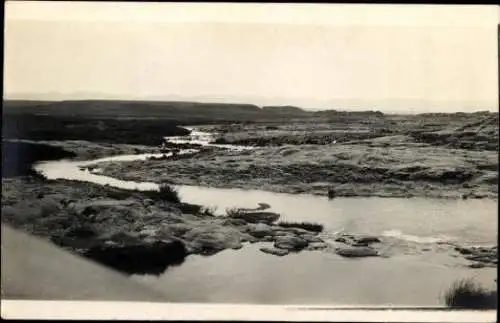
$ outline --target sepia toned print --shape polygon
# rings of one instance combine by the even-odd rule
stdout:
[[[498,214],[498,9],[487,6],[305,5],[235,4],[15,2],[6,3],[5,54],[2,143],[2,301],[102,301],[162,303],[171,306],[222,305],[345,309],[404,308],[482,310],[490,315],[497,306]]]

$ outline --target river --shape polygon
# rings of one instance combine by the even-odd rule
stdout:
[[[496,268],[471,269],[466,266],[468,262],[452,253],[447,242],[471,245],[497,245],[497,201],[489,199],[472,199],[468,200],[413,198],[337,198],[331,201],[324,197],[305,194],[281,194],[258,190],[224,189],[182,185],[177,188],[183,201],[215,207],[218,214],[232,207],[254,207],[262,201],[272,206],[270,211],[280,213],[282,220],[317,222],[326,226],[322,237],[327,241],[332,234],[340,231],[381,236],[387,241],[386,257],[354,259],[345,259],[335,254],[321,251],[307,251],[282,257],[273,256],[258,251],[263,244],[247,244],[242,250],[226,250],[208,258],[191,254],[181,266],[169,268],[162,276],[133,276],[132,279],[142,281],[167,294],[170,298],[179,302],[220,302],[225,303],[391,305],[431,306],[442,305],[441,294],[458,278],[473,277],[489,288],[495,285]],[[35,169],[50,179],[65,179],[83,181],[129,189],[152,189],[158,187],[156,183],[123,181],[99,174],[99,169],[89,171],[86,167],[109,161],[128,161],[162,156],[164,154],[144,154],[115,156],[83,162],[67,160],[42,162],[35,165]],[[191,128],[191,136],[166,138],[173,143],[193,143],[208,146],[214,135]],[[227,149],[253,149],[250,147],[215,145]],[[191,149],[179,151],[181,155],[197,152]]]

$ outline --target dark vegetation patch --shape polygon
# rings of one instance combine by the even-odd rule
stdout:
[[[497,291],[489,291],[479,285],[470,279],[463,279],[465,280],[460,280],[454,283],[449,290],[445,293],[444,298],[446,305],[451,308],[468,309],[497,309]]]
[[[307,222],[288,222],[282,221],[278,223],[278,227],[279,226],[286,228],[300,228],[308,231],[319,232],[323,231],[323,225],[315,223]]]
[[[46,160],[56,160],[77,157],[74,153],[65,150],[61,148],[43,144],[26,143],[20,142],[8,141],[2,140],[2,177],[5,178],[17,176],[32,175],[36,175],[32,168],[34,162]]]
[[[73,116],[22,115],[18,114],[13,114],[9,115],[3,115],[3,128],[2,132],[3,138],[12,139],[53,140],[84,140],[93,142],[110,143],[133,144],[156,146],[161,145],[163,136],[181,136],[188,135],[189,131],[183,128],[178,127],[179,123],[171,120],[155,119],[130,119],[102,118],[96,119]]]
[[[175,203],[181,203],[180,198],[178,192],[178,191],[175,187],[168,184],[161,184],[158,190],[155,190],[143,191],[143,194],[147,197],[155,201],[165,201]]]

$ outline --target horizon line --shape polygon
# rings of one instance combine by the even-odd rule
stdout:
[[[237,100],[224,102],[221,101],[209,102],[194,98],[192,99],[184,98],[171,99],[149,98],[76,98],[53,99],[39,98],[41,99],[13,97],[13,98],[3,97],[3,101],[16,101],[39,102],[71,102],[86,101],[133,102],[168,103],[189,103],[210,104],[233,105],[251,105],[261,109],[265,107],[290,107],[297,108],[305,112],[320,112],[325,111],[348,112],[380,112],[386,114],[443,114],[487,112],[492,113],[500,113],[495,107],[483,106],[479,103],[473,103],[471,102],[467,105],[477,105],[474,110],[468,111],[470,108],[464,108],[453,111],[443,111],[440,109],[429,111],[425,109],[405,109],[403,108],[397,109],[369,107],[351,107],[315,108],[305,108],[301,105],[286,103],[272,103],[260,105],[255,103],[243,102]],[[443,102],[453,103],[458,101],[427,101],[423,99],[406,99],[394,98],[388,100],[405,101],[420,101],[432,103]],[[363,101],[362,99],[348,98],[338,98],[331,101],[337,100],[342,101],[358,100]]]

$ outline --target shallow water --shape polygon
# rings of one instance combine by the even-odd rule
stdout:
[[[207,257],[194,255],[188,257],[181,267],[171,267],[161,277],[149,276],[133,276],[134,280],[142,281],[156,289],[166,292],[172,301],[185,302],[206,302],[272,304],[357,305],[437,306],[444,305],[440,297],[456,279],[473,277],[486,287],[493,288],[497,269],[489,268],[474,270],[461,266],[464,261],[445,254],[402,255],[389,258],[346,259],[332,253],[317,251],[303,252],[282,257],[278,257],[263,253],[258,250],[263,244],[246,245],[242,250],[226,250],[214,256]]]
[[[452,242],[475,245],[496,245],[498,232],[497,201],[489,199],[464,200],[415,198],[336,198],[330,201],[325,197],[302,194],[281,194],[257,190],[221,189],[192,186],[179,186],[180,197],[187,202],[216,207],[219,214],[223,214],[227,208],[236,207],[254,208],[259,203],[263,202],[271,205],[270,211],[281,213],[281,220],[318,222],[326,226],[322,237],[327,241],[335,233],[341,232],[377,235],[392,242],[390,258],[346,259],[332,253],[321,251],[307,251],[282,257],[265,254],[257,250],[261,244],[247,245],[241,250],[227,250],[211,257],[189,256],[183,266],[170,268],[160,278],[145,276],[133,278],[144,281],[169,294],[171,298],[180,302],[239,302],[273,304],[297,303],[301,304],[414,305],[441,305],[440,294],[458,278],[475,277],[486,286],[493,287],[496,270],[492,268],[472,269],[466,267],[467,261],[451,254],[449,246],[442,247],[441,242]],[[157,189],[158,185],[154,183],[137,183],[104,176],[80,168],[101,162],[142,160],[152,156],[159,157],[164,154],[145,154],[117,156],[82,162],[68,161],[44,162],[36,164],[35,169],[51,179],[65,178],[130,189]],[[193,132],[189,138],[179,137],[170,138],[171,142],[183,143],[192,142],[207,145],[213,138],[212,134]],[[180,153],[192,153],[194,150],[184,150]]]
[[[497,201],[489,199],[464,200],[448,199],[410,198],[409,199],[395,198],[364,197],[354,198],[336,198],[330,201],[326,197],[304,194],[285,194],[254,190],[205,188],[192,186],[181,186],[179,190],[182,198],[194,203],[210,206],[217,206],[218,213],[224,213],[226,208],[237,207],[256,207],[260,201],[271,205],[270,210],[281,214],[280,220],[289,221],[307,221],[320,223],[324,225],[326,230],[337,232],[341,231],[365,234],[381,235],[405,239],[416,242],[427,243],[433,243],[446,241],[479,244],[496,244],[497,238]]]

